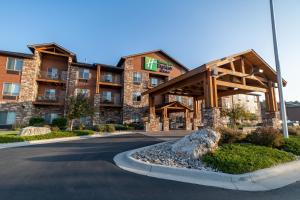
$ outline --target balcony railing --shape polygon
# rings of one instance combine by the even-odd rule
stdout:
[[[63,94],[59,94],[61,95],[38,95],[36,99],[36,102],[47,103],[59,103],[63,104],[65,97],[65,95]]]
[[[117,106],[121,106],[121,101],[122,103],[120,96],[121,95],[114,95],[116,96],[112,96],[112,98],[109,98],[101,96],[100,100],[100,104],[108,105]]]
[[[41,79],[51,80],[66,81],[67,79],[67,71],[64,71],[56,73],[50,73],[46,71],[40,71],[38,75],[38,78]]]
[[[100,78],[100,82],[108,83],[121,84],[121,77],[116,75],[110,76],[106,76],[102,75]]]

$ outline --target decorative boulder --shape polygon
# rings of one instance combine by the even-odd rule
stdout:
[[[184,155],[188,156],[192,158],[197,159],[207,153],[212,152],[218,147],[218,143],[221,137],[220,133],[208,128],[204,128],[184,137],[176,142],[172,145],[172,151],[177,154]]]
[[[22,129],[21,130],[19,133],[20,136],[28,136],[39,135],[43,135],[51,133],[51,129],[47,127],[38,127],[28,126],[30,127],[26,127]]]

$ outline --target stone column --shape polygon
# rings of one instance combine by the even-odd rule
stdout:
[[[100,124],[100,95],[101,94],[97,93],[94,96],[94,110],[95,108],[94,112],[93,121],[93,125]]]
[[[169,131],[169,118],[165,117],[167,118],[163,118],[163,128],[162,126],[163,130],[164,131]]]
[[[212,108],[204,108],[203,111],[203,123],[205,127],[209,127],[216,128],[222,126],[223,126],[220,115],[220,111],[219,108],[214,107]]]
[[[282,128],[281,127],[280,118],[281,120],[280,113],[278,111],[276,112],[266,112],[265,115],[265,119],[263,121],[263,125],[267,127],[272,127],[278,129]]]

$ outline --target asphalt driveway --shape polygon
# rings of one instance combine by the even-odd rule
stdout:
[[[125,171],[114,165],[113,158],[117,153],[136,148],[160,142],[162,140],[138,134],[132,135],[103,138],[98,138],[33,146],[7,149],[0,150],[0,200],[12,200],[16,199],[25,200],[55,200],[62,199],[66,200],[79,199],[92,199],[103,200],[107,199],[116,200],[126,200],[135,199],[139,200],[176,199],[203,199],[207,200],[212,199],[219,199],[226,200],[241,199],[245,200],[252,199],[262,199],[266,200],[273,199],[299,199],[300,195],[300,184],[296,183],[283,188],[266,192],[245,192],[228,190],[158,179],[144,176]]]

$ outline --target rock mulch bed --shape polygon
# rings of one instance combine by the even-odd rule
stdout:
[[[189,156],[185,155],[187,154],[182,154],[176,153],[172,151],[172,144],[177,141],[170,141],[168,142],[167,142],[150,147],[134,153],[131,156],[136,159],[144,162],[162,165],[174,167],[189,168],[194,169],[203,170],[216,171],[206,166],[205,165],[200,159],[194,159]]]

